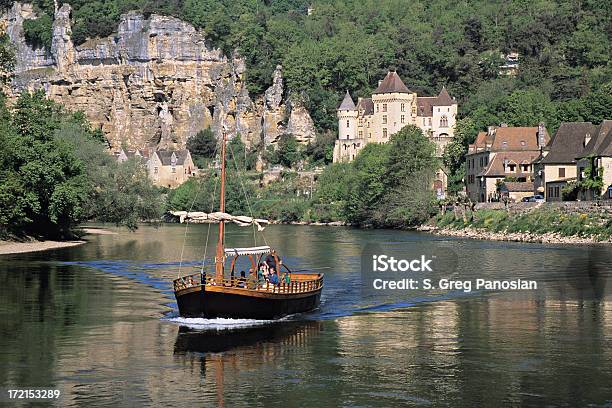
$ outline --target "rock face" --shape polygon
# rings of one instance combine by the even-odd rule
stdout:
[[[40,49],[33,50],[25,41],[23,31],[23,20],[37,18],[30,5],[15,3],[13,7],[2,19],[6,22],[8,34],[16,46],[17,62],[14,79],[9,92],[13,97],[26,90],[44,89],[48,96],[74,111],[83,111],[94,126],[101,127],[112,149],[125,145],[129,148],[184,148],[188,138],[210,126],[218,137],[225,128],[231,138],[238,133],[247,145],[274,144],[281,134],[292,132],[302,143],[311,140],[315,132],[312,120],[304,106],[286,101],[281,66],[275,70],[272,86],[260,97],[253,102],[244,82],[245,62],[236,54],[230,59],[213,46],[191,25],[172,17],[152,15],[146,20],[142,14],[130,13],[123,15],[116,35],[89,41],[79,46],[74,46],[71,39],[71,7],[65,3],[57,10],[53,27],[52,46],[50,52]]]

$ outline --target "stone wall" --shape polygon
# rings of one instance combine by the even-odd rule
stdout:
[[[566,202],[546,202],[542,203],[526,202],[509,203],[507,209],[512,213],[524,213],[536,208],[543,209],[559,210],[565,213],[605,213],[612,214],[612,202],[576,201],[570,201]],[[491,203],[477,203],[475,207],[476,210],[485,209],[504,209],[506,208],[502,202],[493,202]]]
[[[244,79],[246,69],[244,60],[235,53],[230,59],[212,45],[193,26],[176,18],[152,14],[147,20],[139,13],[129,13],[122,16],[116,35],[92,40],[76,47],[71,41],[71,7],[65,3],[58,10],[55,17],[51,50],[33,49],[24,41],[23,20],[37,18],[31,5],[15,3],[12,9],[2,17],[7,26],[7,31],[16,48],[17,62],[14,79],[7,93],[13,98],[27,90],[43,89],[49,97],[61,103],[71,110],[84,112],[93,125],[102,129],[113,150],[125,144],[129,148],[184,148],[188,138],[210,126],[218,137],[225,127],[231,138],[238,133],[249,147],[259,143],[274,144],[281,134],[292,132],[302,143],[311,140],[315,134],[314,124],[309,114],[301,104],[289,100],[287,90],[283,87],[282,67],[276,67],[272,85],[265,94],[253,100],[249,94]]]

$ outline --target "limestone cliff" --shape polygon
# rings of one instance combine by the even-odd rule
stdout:
[[[202,34],[189,24],[172,17],[152,15],[146,20],[142,14],[130,13],[123,15],[116,34],[106,38],[92,40],[75,47],[71,39],[71,7],[65,3],[56,12],[51,50],[33,49],[25,42],[22,25],[24,20],[37,17],[30,5],[16,3],[3,18],[6,22],[8,34],[16,46],[17,62],[14,79],[9,92],[14,96],[25,90],[44,89],[48,96],[75,111],[83,111],[92,123],[103,130],[112,148],[116,148],[124,144],[131,148],[180,148],[185,146],[187,139],[210,125],[218,136],[224,127],[230,136],[239,133],[247,145],[275,143],[279,135],[291,132],[303,143],[314,137],[314,126],[311,118],[302,104],[289,102],[283,85],[282,67],[277,67],[271,87],[259,98],[252,100],[244,82],[245,63],[236,53],[231,59],[208,43]]]

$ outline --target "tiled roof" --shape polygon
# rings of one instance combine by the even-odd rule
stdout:
[[[176,161],[173,165],[184,165],[185,161],[188,156],[189,152],[186,148],[181,150],[174,150],[176,151],[168,150],[161,150],[155,151],[164,166],[172,165],[172,154],[174,153],[176,156]]]
[[[408,89],[399,76],[395,71],[389,71],[383,80],[377,88],[373,93],[375,94],[390,93],[410,93],[412,92]]]
[[[582,153],[579,157],[584,157],[592,155],[597,156],[612,156],[612,120],[604,120],[597,128],[595,136],[594,134]]]
[[[519,165],[524,164],[531,164],[538,158],[539,152],[533,151],[520,151],[516,152],[498,152],[478,176],[504,176],[523,177],[530,176],[532,173],[520,173],[520,167],[517,167],[517,173],[506,173],[504,170],[504,161],[507,160],[511,163]]]
[[[450,96],[445,87],[443,87],[440,93],[437,98],[436,105],[437,106],[450,106],[454,104],[455,103]]]
[[[584,143],[586,135],[590,135],[593,138],[597,135],[598,127],[589,122],[571,122],[567,123],[562,123],[557,131],[553,136],[550,142],[547,146],[548,154],[540,161],[545,164],[562,163],[576,163],[575,158],[581,156],[584,152],[585,148]]]
[[[509,192],[533,192],[534,190],[534,183],[532,182],[504,182],[503,185],[505,190]]]
[[[347,89],[344,99],[338,109],[339,110],[355,110],[355,105],[348,91]]]
[[[493,142],[491,148],[492,151],[512,151],[539,150],[538,141],[538,127],[500,127],[495,130]],[[545,139],[545,144],[547,144],[550,138],[546,130]]]
[[[372,115],[374,112],[374,105],[371,98],[364,98],[360,99],[357,105],[357,110],[363,110],[365,115]]]
[[[417,97],[418,116],[425,117],[429,117],[433,116],[433,107],[436,103],[437,97]]]

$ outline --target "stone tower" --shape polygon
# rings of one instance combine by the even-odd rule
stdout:
[[[356,134],[358,113],[355,105],[347,89],[344,99],[337,110],[337,115],[339,122],[338,128],[339,130],[339,139],[342,140],[354,139]]]

